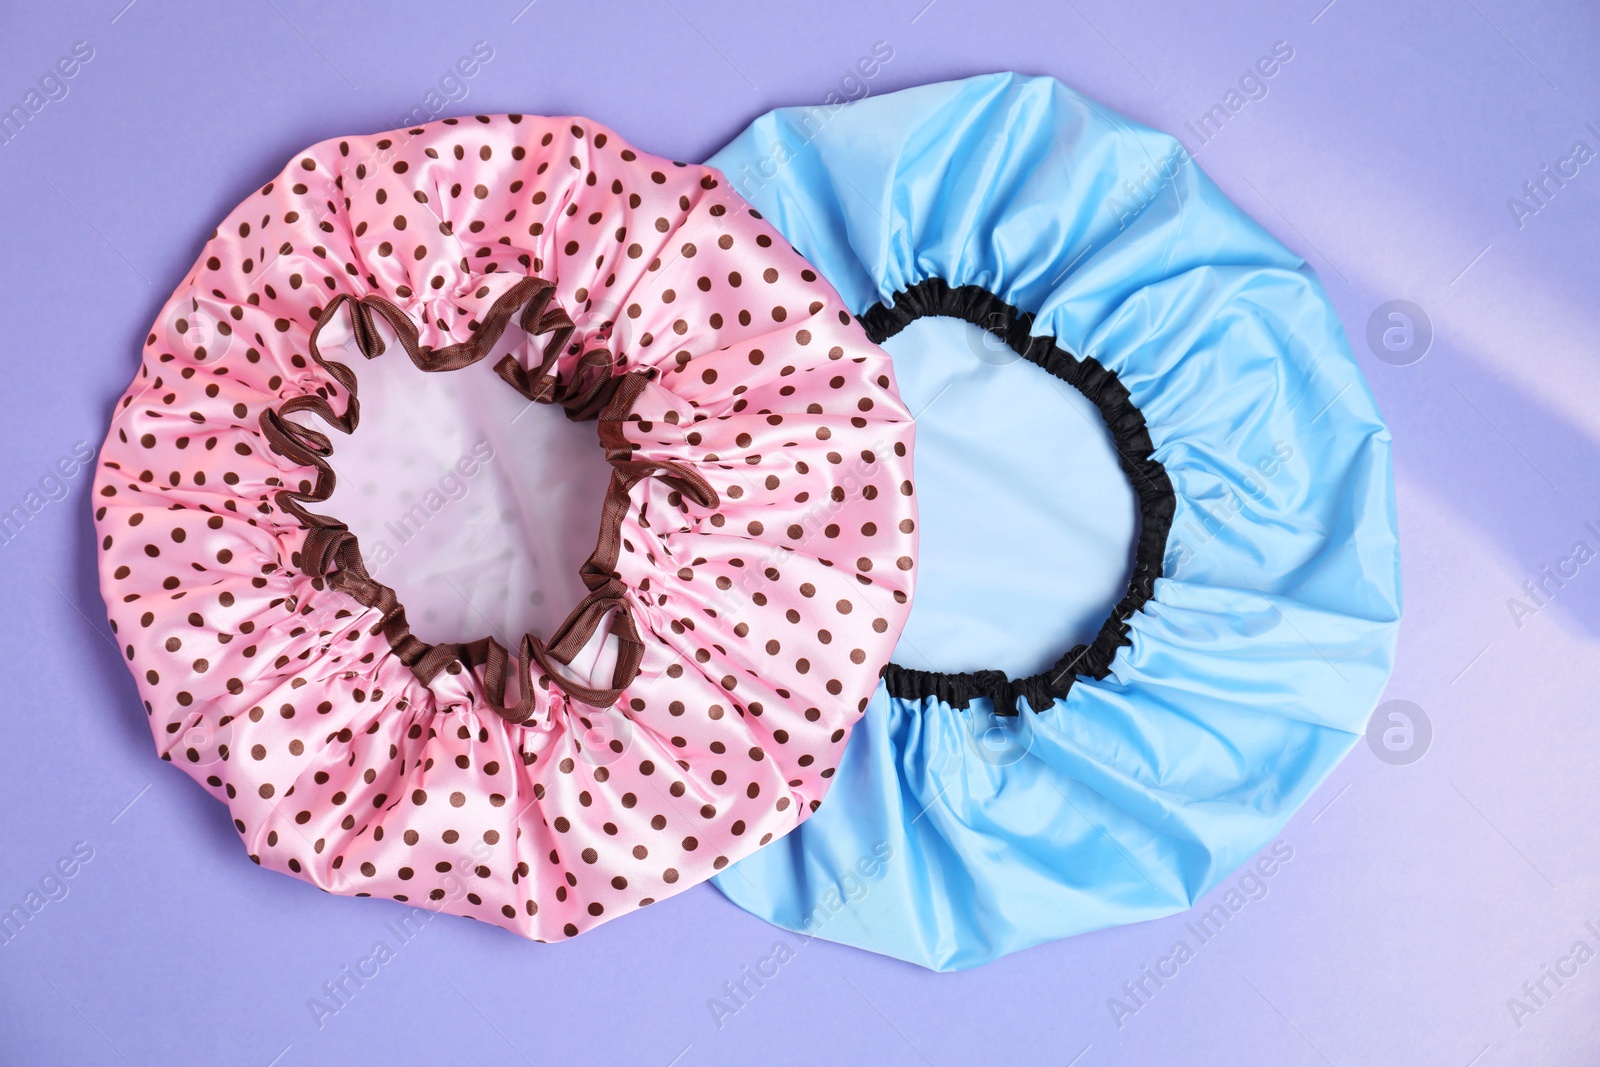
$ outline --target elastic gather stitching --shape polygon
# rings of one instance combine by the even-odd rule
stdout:
[[[952,287],[941,278],[929,278],[896,293],[892,305],[878,304],[859,317],[870,339],[879,345],[919,318],[937,316],[961,319],[998,337],[1025,359],[1072,386],[1096,406],[1114,440],[1122,469],[1139,501],[1141,527],[1127,591],[1108,615],[1092,642],[1073,647],[1044,672],[1022,679],[1010,679],[1004,672],[989,670],[967,673],[920,671],[890,662],[882,676],[891,697],[918,701],[931,697],[956,708],[967,708],[974,697],[988,697],[999,715],[1018,715],[1022,699],[1038,713],[1066,695],[1078,676],[1106,678],[1118,649],[1131,644],[1129,619],[1152,599],[1155,581],[1162,575],[1167,541],[1175,511],[1175,493],[1164,466],[1153,457],[1153,445],[1144,417],[1116,374],[1092,358],[1078,358],[1057,344],[1054,337],[1033,334],[1034,317],[979,286]]]

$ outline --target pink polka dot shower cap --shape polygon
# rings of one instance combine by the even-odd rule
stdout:
[[[508,115],[457,120],[315,145],[228,216],[166,307],[109,429],[96,484],[102,590],[161,752],[227,803],[253,860],[339,894],[387,896],[485,920],[538,940],[561,939],[691,886],[798,824],[818,805],[909,610],[915,541],[910,418],[896,396],[890,363],[800,256],[712,170],[649,157],[588,120]],[[360,417],[355,365],[404,356],[438,382],[483,360],[517,394],[595,423],[610,471],[596,547],[580,571],[586,595],[553,633],[430,644],[414,634],[397,592],[369,572],[350,526],[321,510],[338,480],[339,445]],[[583,676],[573,657],[603,641],[610,650],[603,677]]]

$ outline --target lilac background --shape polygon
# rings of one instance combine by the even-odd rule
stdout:
[[[1600,526],[1599,161],[1590,162],[1519,228],[1506,202],[1600,124],[1599,15],[1580,0],[1526,7],[1509,0],[1352,0],[1217,4],[923,0],[810,3],[801,11],[706,0],[371,5],[334,10],[302,0],[104,2],[8,5],[0,17],[0,106],[9,107],[78,39],[96,56],[0,154],[5,369],[0,511],[11,507],[79,440],[96,446],[154,315],[216,221],[301,147],[331,135],[391,128],[478,39],[496,51],[453,112],[586,113],[657,153],[699,161],[771,106],[820,102],[879,39],[895,49],[872,92],[1004,68],[1053,75],[1140,121],[1180,134],[1281,39],[1296,55],[1197,157],[1213,179],[1321,273],[1394,429],[1407,613],[1390,698],[1416,702],[1433,723],[1422,759],[1391,766],[1362,744],[1282,834],[1295,855],[1247,907],[1119,1029],[1106,1003],[1183,934],[1184,916],[1048,945],[964,974],[942,976],[818,941],[807,945],[719,1029],[706,1004],[780,937],[703,886],[561,946],[537,946],[452,916],[435,919],[319,1030],[306,1001],[384,938],[401,905],[333,897],[250,864],[219,805],[158,760],[98,600],[86,474],[1,549],[0,653],[11,667],[0,769],[0,912],[17,903],[78,840],[95,856],[0,954],[0,1064],[157,1064],[878,1063],[1574,1065],[1600,1063],[1600,959],[1593,959],[1518,1027],[1506,1001],[1600,922],[1599,562],[1591,562],[1518,626],[1506,601]],[[1420,304],[1436,330],[1431,352],[1410,367],[1380,363],[1364,343],[1369,315],[1392,298]]]

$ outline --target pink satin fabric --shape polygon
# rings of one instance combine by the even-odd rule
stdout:
[[[133,384],[116,408],[95,484],[103,593],[160,750],[226,803],[255,862],[342,894],[387,896],[480,919],[538,940],[558,940],[685,889],[797,825],[817,806],[904,622],[912,589],[916,540],[909,415],[896,397],[889,357],[868,341],[837,295],[713,170],[654,158],[586,119],[482,116],[313,146],[224,220],[161,315]],[[266,447],[260,417],[295,397],[320,394],[338,409],[348,398],[308,349],[320,312],[337,296],[381,295],[402,309],[432,349],[468,340],[500,295],[530,274],[551,280],[577,328],[569,354],[605,347],[624,371],[655,371],[622,428],[635,457],[690,467],[714,487],[719,503],[706,508],[655,476],[631,486],[616,570],[646,646],[642,670],[609,711],[586,707],[534,668],[535,715],[513,726],[486,703],[480,668],[444,670],[424,686],[375,629],[378,613],[303,568],[304,527],[275,503],[282,489],[307,489],[317,474]]]

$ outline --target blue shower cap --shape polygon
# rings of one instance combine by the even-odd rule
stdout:
[[[1390,440],[1325,294],[1311,270],[1224,197],[1176,139],[1134,124],[1049,79],[1000,74],[916,88],[840,106],[772,111],[710,160],[829,279],[876,340],[892,350],[903,393],[959,385],[962,445],[952,446],[920,416],[915,456],[922,539],[919,587],[900,649],[849,742],[826,804],[797,830],[718,875],[716,884],[734,903],[780,926],[943,970],[970,967],[1044,941],[1180,912],[1268,843],[1360,736],[1391,670],[1400,602]],[[938,534],[939,522],[997,486],[1022,524],[1129,512],[1121,553],[1090,553],[1039,573],[995,555],[994,539]],[[1031,384],[1007,397],[924,335],[910,348],[890,339],[942,319],[989,341],[976,367],[1004,345]],[[1053,385],[1101,421],[1115,486],[1083,474],[1084,456],[1053,443],[1072,416]],[[1039,606],[1080,574],[1103,597],[1092,626],[1053,625]],[[1047,661],[1029,663],[978,617],[1014,619],[1016,641],[1058,640]]]

